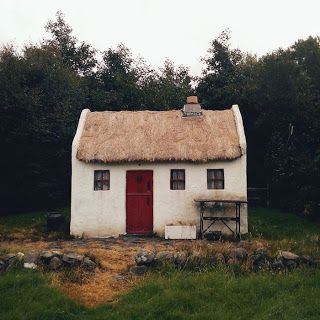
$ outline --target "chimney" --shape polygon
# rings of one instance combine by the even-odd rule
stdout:
[[[188,96],[187,99],[187,104],[198,104],[198,100],[197,96]]]
[[[191,96],[187,97],[187,104],[184,105],[183,110],[183,117],[197,117],[202,116],[201,106],[198,102],[198,100],[197,96]]]

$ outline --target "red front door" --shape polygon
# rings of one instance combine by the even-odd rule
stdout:
[[[148,234],[153,232],[153,172],[149,170],[138,170],[136,171],[127,171],[126,198],[126,230],[128,234]]]

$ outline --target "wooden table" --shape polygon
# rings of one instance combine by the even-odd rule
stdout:
[[[215,222],[220,221],[234,234],[235,234],[238,239],[241,239],[240,227],[241,209],[241,204],[247,204],[248,202],[244,200],[234,200],[225,199],[221,200],[213,199],[194,199],[194,201],[200,205],[200,232],[199,234],[201,239],[203,239],[204,233],[210,229],[214,224]],[[206,205],[211,203],[212,204],[235,204],[235,216],[228,216],[222,215],[218,216],[206,215],[205,214]],[[229,226],[226,222],[235,220],[236,224],[236,231],[234,232]],[[208,227],[204,230],[204,221],[211,221]]]

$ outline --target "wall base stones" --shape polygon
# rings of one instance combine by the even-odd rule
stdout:
[[[35,269],[42,268],[46,270],[57,271],[64,269],[68,269],[77,267],[83,268],[84,270],[93,272],[97,266],[97,263],[93,261],[90,257],[85,257],[87,256],[77,254],[73,252],[65,253],[55,250],[49,250],[45,251],[30,251],[25,254],[21,253],[10,253],[0,257],[0,273],[8,270],[13,266],[21,264],[24,268],[31,269]]]

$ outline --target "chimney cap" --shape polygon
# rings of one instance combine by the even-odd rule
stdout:
[[[187,99],[187,104],[198,104],[198,97],[196,96],[188,96]]]

